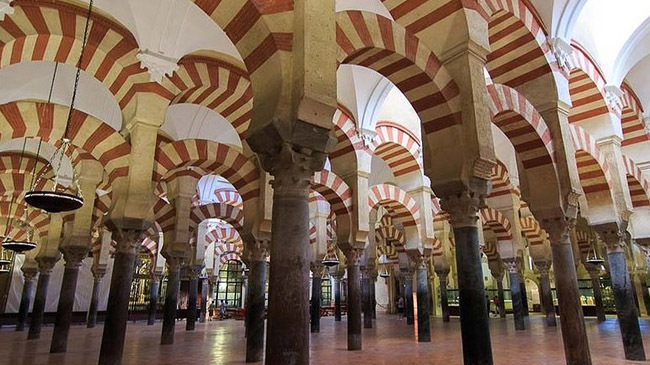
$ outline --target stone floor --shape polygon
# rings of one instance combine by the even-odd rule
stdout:
[[[321,333],[311,335],[312,364],[420,364],[429,363],[462,364],[459,321],[453,317],[451,323],[445,324],[438,318],[432,320],[432,342],[420,344],[414,341],[414,328],[395,316],[378,315],[374,329],[364,330],[363,339],[363,352],[346,352],[346,322],[335,323],[332,317],[322,318]],[[161,323],[149,327],[143,323],[129,324],[123,364],[242,364],[245,357],[245,343],[243,321],[228,320],[198,324],[195,332],[184,332],[185,322],[178,322],[176,329],[176,344],[169,346],[159,346]],[[44,328],[41,340],[27,342],[25,332],[18,333],[7,327],[0,330],[0,364],[96,364],[98,357],[102,331],[102,325],[90,330],[80,326],[73,326],[70,335],[68,352],[64,354],[48,354],[53,327]],[[515,332],[512,320],[491,319],[491,335],[495,364],[524,364],[528,365],[547,364],[565,364],[559,328],[545,328],[540,316],[530,315],[526,332]],[[587,319],[587,329],[594,364],[635,364],[625,361],[619,330],[615,318],[599,325],[592,319]],[[641,325],[647,353],[650,354],[650,320],[642,320]]]

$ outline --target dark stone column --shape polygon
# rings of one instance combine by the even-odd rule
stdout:
[[[606,321],[606,317],[605,310],[603,303],[603,299],[600,280],[600,268],[592,264],[585,264],[586,267],[589,273],[592,283],[592,287],[594,294],[595,307],[596,311],[597,321],[602,322]]]
[[[22,292],[19,310],[18,314],[16,327],[16,331],[24,331],[25,325],[26,325],[29,311],[29,307],[33,299],[34,295],[34,280],[37,274],[37,269],[33,268],[27,269],[23,267],[22,271],[23,271],[24,284]]]
[[[309,229],[309,197],[310,181],[315,169],[322,168],[325,156],[279,141],[269,141],[271,131],[264,130],[261,134],[247,137],[253,149],[258,148],[263,149],[272,154],[259,153],[263,167],[273,176],[272,236],[270,258],[269,299],[265,360],[267,364],[309,364],[310,313],[309,306],[309,264],[310,260]],[[266,150],[270,143],[274,145],[270,150]],[[316,127],[310,127],[313,132]]]
[[[99,365],[116,365],[121,363],[128,317],[128,308],[137,250],[140,246],[140,241],[143,229],[128,229],[112,226],[112,237],[116,242],[113,267],[110,285],[109,295],[100,351]]]
[[[428,303],[429,301],[429,293],[427,259],[422,258],[416,263],[417,303],[418,325],[418,342],[431,342],[429,307]]]
[[[178,297],[180,285],[180,271],[182,260],[180,257],[166,257],[167,269],[167,283],[164,307],[163,310],[163,324],[161,336],[161,344],[165,345],[174,344],[174,339],[175,327],[178,301]]]
[[[57,353],[66,352],[68,336],[71,323],[75,295],[80,265],[82,260],[87,256],[89,250],[87,246],[79,246],[67,245],[60,248],[63,254],[65,261],[65,268],[63,277],[52,339],[50,349],[50,353]]]
[[[521,290],[520,280],[520,276],[517,271],[517,268],[519,264],[519,259],[515,258],[511,258],[507,259],[504,259],[504,263],[508,271],[509,275],[513,309],[515,329],[518,330],[525,330],[524,313]]]
[[[440,286],[440,292],[441,304],[442,316],[443,322],[449,322],[450,319],[447,288],[448,282],[449,269],[444,270],[437,270],[436,273],[438,275]]]
[[[362,279],[361,280],[362,301],[363,317],[363,327],[368,329],[372,329],[372,315],[371,304],[370,281],[369,275],[367,267],[361,270]]]
[[[269,242],[265,240],[257,240],[254,242],[248,243],[246,248],[250,263],[248,297],[247,318],[246,362],[261,362],[264,354],[264,333],[265,301],[265,294],[267,275],[267,264],[266,260],[269,252]]]
[[[87,317],[87,328],[91,328],[95,327],[97,319],[97,315],[99,302],[99,294],[103,277],[105,274],[105,270],[93,267],[91,269],[93,272],[94,281],[91,296],[91,300]]]
[[[650,317],[650,293],[648,292],[647,279],[647,274],[639,274],[641,275],[640,282],[641,280],[641,285],[643,292],[644,306],[645,304],[646,311]]]
[[[335,306],[335,322],[339,322],[342,320],[341,307],[341,280],[342,276],[337,273],[332,277],[334,277],[333,286],[333,291]]]
[[[322,276],[324,268],[323,264],[317,263],[311,263],[310,267],[312,274],[312,288],[311,292],[310,315],[310,325],[311,333],[320,333],[320,311],[322,299]]]
[[[504,272],[502,268],[498,273],[492,272],[495,280],[497,284],[497,294],[499,302],[499,309],[498,307],[500,318],[506,318],[505,298],[503,284]]]
[[[542,220],[542,228],[548,232],[550,237],[554,272],[560,319],[562,337],[563,339],[565,356],[567,364],[591,365],[591,359],[578,286],[576,270],[573,254],[573,250],[569,235],[574,226],[575,219],[564,217]]]
[[[620,331],[622,336],[626,360],[645,361],[645,354],[638,319],[638,313],[634,298],[632,286],[626,260],[624,234],[616,223],[599,225],[595,227],[597,231],[607,246],[607,253],[610,273]]]
[[[450,195],[442,200],[443,209],[449,213],[456,243],[456,257],[458,272],[461,329],[462,337],[464,363],[476,365],[493,364],[489,326],[489,318],[486,308],[487,307],[479,247],[479,239],[477,222],[478,218],[478,208],[483,205],[484,194],[487,190],[487,184],[477,180],[476,189],[481,191],[477,192],[466,189]]]
[[[522,307],[524,316],[529,316],[529,312],[527,296],[527,292],[525,284],[525,278],[523,272],[520,272],[519,275],[520,290],[522,302]]]
[[[207,277],[206,277],[201,280],[201,302],[200,313],[199,322],[201,323],[205,323],[206,321],[207,308],[208,304],[207,303],[208,281]],[[250,290],[250,285],[249,287],[249,292]],[[249,304],[248,302],[247,307]]]
[[[160,289],[160,285],[161,275],[159,274],[151,274],[151,282],[149,303],[148,310],[148,318],[147,325],[154,325],[156,317],[158,297]]]
[[[347,259],[347,267],[348,273],[347,284],[348,288],[347,295],[348,338],[348,350],[362,350],[361,325],[361,320],[362,308],[360,268],[359,263],[362,250],[357,249],[353,249],[345,252]]]
[[[407,325],[414,325],[414,315],[413,296],[413,292],[412,281],[413,281],[411,272],[407,270],[403,272],[403,275],[405,283],[405,289],[404,293],[405,299],[405,314]]]
[[[38,264],[39,275],[34,302],[28,335],[28,340],[35,339],[39,339],[43,323],[43,319],[47,296],[49,281],[51,272],[54,266],[59,259],[58,253],[56,257],[35,257]]]
[[[376,296],[375,289],[376,281],[378,276],[378,272],[374,268],[370,273],[369,287],[370,291],[370,304],[371,316],[373,320],[376,320]]]
[[[546,261],[538,261],[534,263],[539,272],[540,290],[540,300],[543,311],[545,315],[545,322],[548,327],[557,327],[555,312],[555,307],[553,301],[552,292],[550,284],[549,269],[550,271],[550,262]]]
[[[187,308],[186,331],[194,331],[198,312],[197,306],[198,288],[198,276],[200,273],[201,267],[191,266],[193,267],[188,267],[188,272],[190,276],[189,283],[188,304]]]

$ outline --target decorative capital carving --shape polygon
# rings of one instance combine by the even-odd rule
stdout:
[[[534,262],[535,266],[537,269],[540,276],[541,277],[548,276],[551,264],[549,261],[544,260],[542,261],[536,261]]]
[[[57,256],[55,257],[48,256],[42,257],[37,256],[35,259],[38,263],[38,269],[40,274],[42,274],[49,275],[60,258],[57,253]]]
[[[310,270],[314,276],[319,276],[319,277],[323,275],[327,269],[322,263],[318,262],[310,262]]]
[[[11,2],[12,4],[13,0],[0,0],[0,21],[4,20],[6,15],[10,15],[14,14],[15,11],[13,7],[11,7]]]
[[[274,178],[271,183],[274,190],[274,194],[281,194],[305,196],[308,194],[312,176],[314,172],[322,168],[327,155],[318,153],[312,154],[308,151],[301,149],[295,150],[293,145],[284,142],[282,150],[277,155],[262,157],[261,160],[262,164],[270,173]]]
[[[65,268],[76,268],[80,267],[83,260],[88,254],[89,250],[88,246],[69,245],[65,245],[59,248],[64,257],[65,263]]]
[[[462,227],[474,227],[477,225],[479,208],[480,209],[485,206],[485,194],[479,192],[475,192],[469,189],[465,189],[457,194],[452,194],[441,200],[441,208],[449,214],[451,223],[455,228]]]
[[[172,76],[174,72],[178,70],[179,68],[177,61],[173,59],[148,50],[138,52],[137,57],[141,64],[141,68],[146,68],[150,75],[150,82],[162,83],[164,76]]]
[[[37,274],[38,274],[38,270],[35,268],[30,268],[28,269],[22,269],[24,281],[25,283],[33,281]]]
[[[509,258],[503,260],[505,268],[510,274],[514,274],[518,273],[519,268],[520,264],[518,258]]]
[[[600,276],[600,272],[601,272],[600,268],[596,265],[588,263],[586,263],[585,266],[586,270],[587,270],[589,275],[591,279],[597,278]]]
[[[255,241],[245,244],[245,253],[249,261],[253,262],[258,261],[266,261],[269,256],[270,252],[270,240],[253,240]]]
[[[345,254],[348,264],[349,265],[360,265],[361,258],[363,254],[363,249],[358,249],[352,248],[344,251],[344,256]]]
[[[436,270],[435,271],[435,272],[438,277],[440,282],[445,282],[448,280],[448,276],[450,272],[451,271],[447,268],[448,269]]]
[[[607,248],[608,252],[623,252],[625,248],[625,236],[617,223],[607,223],[594,226],[594,228],[603,242],[604,242]]]
[[[175,256],[171,256],[166,258],[166,262],[168,271],[171,272],[179,272],[184,263],[184,257]]]
[[[622,98],[624,93],[618,86],[612,85],[606,85],[604,88],[606,101],[609,106],[615,109],[622,110]]]
[[[117,227],[113,231],[112,238],[116,241],[115,253],[136,254],[142,238],[143,231],[138,229],[126,229]]]
[[[568,62],[573,50],[570,44],[566,41],[560,38],[551,38],[548,42],[555,57],[557,62],[558,66],[568,72],[570,66]]]
[[[570,243],[570,231],[574,228],[575,224],[575,219],[566,217],[560,217],[556,218],[542,219],[540,223],[542,227],[549,235],[550,240],[552,244],[566,243]]]
[[[377,135],[376,131],[371,130],[363,128],[361,128],[357,130],[357,134],[358,136],[361,140],[366,148],[370,148],[372,145],[374,140]]]
[[[201,274],[203,267],[203,265],[191,265],[186,267],[187,273],[190,278],[191,279],[199,277],[200,273]]]

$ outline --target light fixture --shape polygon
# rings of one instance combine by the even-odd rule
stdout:
[[[32,179],[32,183],[30,191],[25,194],[25,201],[32,206],[46,211],[50,213],[56,213],[76,210],[83,206],[83,198],[76,171],[73,165],[72,172],[72,180],[69,187],[59,190],[59,180],[61,173],[61,169],[64,155],[71,156],[71,142],[68,134],[74,108],[78,87],[83,59],[87,42],[90,19],[92,15],[93,4],[93,0],[90,0],[88,10],[80,56],[76,68],[76,72],[71,101],[64,133],[60,144],[52,156],[45,168],[40,171],[37,177]],[[39,190],[36,189],[46,173],[51,168],[54,173],[54,177],[53,186],[51,191]],[[56,62],[48,98],[48,104],[50,104],[58,67],[58,62]],[[39,154],[42,141],[42,137],[39,142],[37,153],[37,159]],[[68,189],[73,192],[76,184],[76,193],[65,193],[65,190]]]
[[[604,263],[604,259],[598,255],[597,251],[596,250],[596,241],[594,237],[592,240],[591,238],[590,250],[587,255],[586,260],[587,263],[592,264],[598,266],[598,265],[602,265]]]
[[[379,274],[379,276],[383,278],[387,278],[390,277],[390,273],[388,271],[387,267],[384,265],[382,269]]]
[[[336,251],[333,247],[330,251],[329,249],[328,252],[325,256],[322,261],[322,264],[328,267],[331,267],[336,266],[340,264],[340,261],[337,255]]]

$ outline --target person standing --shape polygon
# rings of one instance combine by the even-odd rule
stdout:
[[[226,313],[226,305],[224,300],[221,300],[220,309],[220,319],[223,320],[225,319]]]

